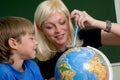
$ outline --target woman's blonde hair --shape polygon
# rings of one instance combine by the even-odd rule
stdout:
[[[44,1],[38,5],[38,6],[35,12],[34,19],[35,33],[38,44],[38,50],[37,57],[41,60],[46,60],[50,58],[53,53],[51,52],[55,52],[52,50],[56,50],[54,45],[51,44],[47,38],[46,38],[41,30],[42,25],[47,18],[53,14],[57,12],[63,12],[66,16],[69,22],[69,34],[68,38],[69,42],[68,40],[68,45],[71,45],[73,40],[74,34],[74,30],[71,19],[70,18],[70,13],[66,6],[64,4],[61,0],[46,0]]]

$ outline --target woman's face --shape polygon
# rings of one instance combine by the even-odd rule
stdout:
[[[58,12],[54,14],[47,18],[47,19],[44,23],[42,27],[43,32],[45,35],[49,40],[50,41],[55,45],[58,47],[66,46],[68,39],[68,31],[69,33],[68,26],[68,20],[65,14],[61,12],[58,13]]]

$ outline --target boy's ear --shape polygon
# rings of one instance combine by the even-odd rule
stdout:
[[[9,38],[8,43],[11,48],[16,49],[17,47],[17,43],[16,39],[12,38]]]

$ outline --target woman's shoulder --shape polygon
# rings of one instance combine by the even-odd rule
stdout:
[[[91,46],[97,48],[98,48],[102,46],[101,41],[101,29],[95,28],[91,28],[89,29],[81,29],[79,32],[79,39],[82,40],[83,40],[83,45],[81,46]]]

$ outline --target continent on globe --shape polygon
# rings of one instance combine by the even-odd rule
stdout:
[[[66,65],[68,64],[64,62],[62,63],[61,63],[59,67],[60,79],[63,80],[71,80],[74,75],[75,74],[73,70],[72,71],[69,65]]]
[[[93,56],[91,60],[88,62],[90,66],[89,69],[89,71],[96,74],[97,75],[96,78],[98,80],[106,80],[107,76],[107,74],[106,69],[104,64],[102,64],[95,58],[98,58]]]

